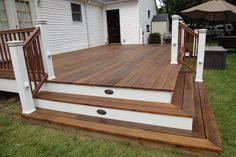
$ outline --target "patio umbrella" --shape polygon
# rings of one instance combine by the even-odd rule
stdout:
[[[233,5],[223,0],[211,0],[207,2],[182,11],[183,14],[189,17],[196,19],[204,19],[210,21],[236,21],[236,6]]]

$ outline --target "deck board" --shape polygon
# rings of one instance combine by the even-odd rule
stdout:
[[[85,85],[102,86],[129,88],[147,89],[154,90],[161,90],[172,91],[174,90],[180,66],[181,65],[170,65],[170,45],[107,45],[93,48],[90,48],[53,56],[53,61],[56,75],[56,79],[51,80],[51,82],[62,83],[68,83]]]

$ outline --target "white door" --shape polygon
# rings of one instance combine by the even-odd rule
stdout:
[[[33,26],[33,20],[32,16],[33,6],[33,0],[0,0],[0,23],[0,30],[12,29],[21,28],[28,28]]]

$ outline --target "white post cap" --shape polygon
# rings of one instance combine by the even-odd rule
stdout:
[[[182,19],[182,17],[178,15],[173,15],[171,16],[172,20],[178,20]]]
[[[207,31],[207,29],[201,29],[200,28],[199,33],[206,33]]]

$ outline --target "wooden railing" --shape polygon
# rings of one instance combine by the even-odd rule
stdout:
[[[27,28],[25,29],[19,29],[3,31],[0,31],[0,71],[13,71],[12,63],[10,54],[9,49],[6,43],[6,42],[10,41],[15,40],[25,41],[31,34],[33,32],[34,28]]]
[[[198,34],[196,33],[186,25],[182,22],[179,22],[179,26],[178,43],[178,61],[180,62],[192,72],[195,72],[196,66],[196,62],[198,43]]]
[[[26,66],[30,83],[30,87],[32,92],[33,97],[35,96],[40,89],[43,84],[46,80],[48,76],[48,75],[45,71],[42,58],[42,54],[41,49],[39,37],[40,33],[40,28],[38,27],[36,27],[30,36],[24,41],[23,46],[24,55],[26,63]]]

